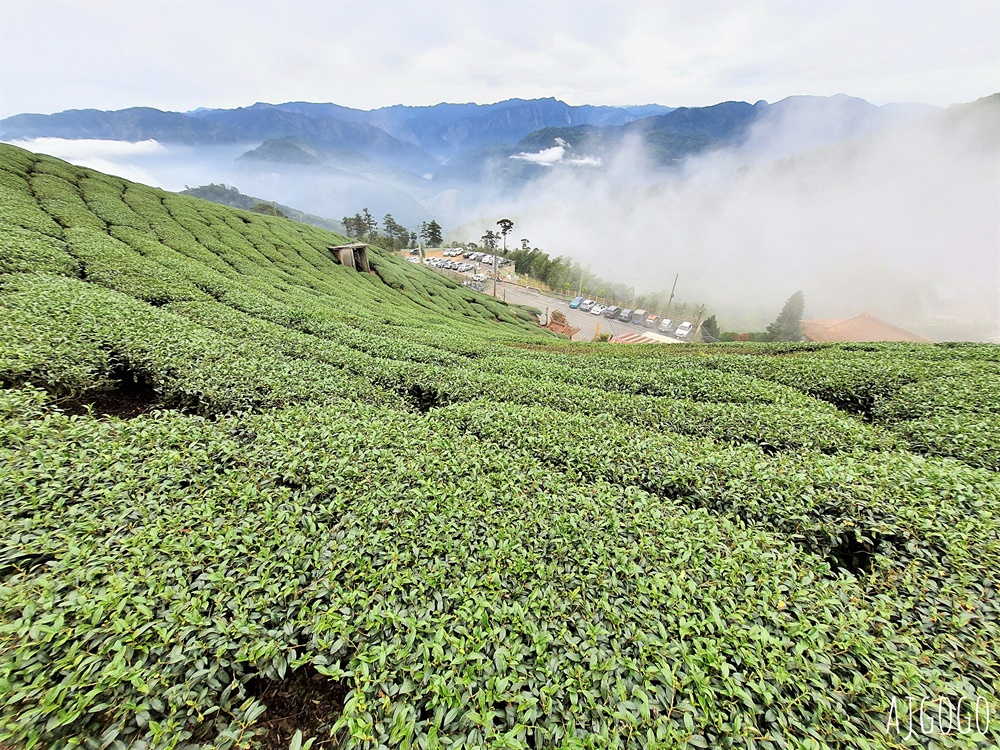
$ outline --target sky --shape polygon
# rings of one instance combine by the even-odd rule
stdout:
[[[703,106],[729,100],[773,102],[794,94],[831,95],[843,92],[875,103],[918,102],[941,106],[970,101],[1000,90],[1000,3],[993,0],[663,0],[633,2],[597,0],[420,0],[266,0],[0,0],[0,26],[6,31],[0,51],[0,118],[24,112],[50,113],[75,108],[118,109],[140,105],[181,112],[203,107],[231,108],[259,102],[312,101],[369,109],[396,104],[430,105],[442,102],[490,103],[511,98],[555,97],[572,104]]]

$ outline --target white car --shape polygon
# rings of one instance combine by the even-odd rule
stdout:
[[[589,312],[595,304],[595,301],[590,299],[585,299],[581,304],[579,309],[583,312]]]
[[[598,303],[594,305],[591,309],[590,314],[595,315],[601,315],[607,309],[606,306]]]
[[[694,324],[686,321],[678,325],[674,333],[674,337],[680,339],[686,338],[692,329]]]
[[[471,278],[475,281],[479,282],[483,282],[487,280],[487,275],[480,273],[475,273]]]

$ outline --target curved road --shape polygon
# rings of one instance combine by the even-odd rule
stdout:
[[[595,316],[587,312],[569,308],[568,302],[557,297],[553,297],[533,289],[502,282],[497,284],[497,298],[513,303],[527,305],[542,311],[542,323],[547,323],[547,315],[554,310],[559,310],[565,315],[570,325],[580,328],[580,332],[574,335],[573,340],[580,342],[592,341],[598,334],[610,334],[614,336],[628,332],[653,333],[649,329],[616,320],[610,320],[601,315]],[[492,279],[485,284],[487,293],[492,292]],[[668,342],[667,337],[662,337]]]

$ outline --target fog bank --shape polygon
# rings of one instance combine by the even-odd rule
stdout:
[[[515,198],[490,207],[494,215],[510,215],[518,224],[517,233],[551,254],[571,255],[608,279],[625,281],[639,290],[666,287],[679,272],[678,298],[708,303],[726,330],[760,329],[774,318],[786,298],[800,288],[806,296],[806,317],[850,317],[865,310],[935,340],[995,336],[1000,315],[1000,138],[997,98],[844,141],[835,137],[806,140],[804,150],[789,146],[818,133],[808,109],[756,125],[743,147],[690,158],[670,175],[652,173],[640,143],[633,141],[610,157],[599,179],[589,170],[555,170],[529,185]]]

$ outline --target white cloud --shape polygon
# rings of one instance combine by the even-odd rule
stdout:
[[[415,105],[555,96],[573,104],[631,104],[652,102],[675,106],[703,106],[730,99],[775,101],[789,95],[849,93],[875,102],[916,101],[940,105],[975,99],[997,90],[1000,58],[1000,5],[993,0],[874,2],[867,0],[789,0],[619,3],[608,0],[549,0],[540,3],[437,0],[415,3],[398,0],[293,0],[279,4],[262,0],[150,3],[121,0],[81,3],[76,0],[8,0],[0,4],[0,24],[17,29],[0,48],[0,117],[26,112],[50,112],[73,108],[113,109],[139,105],[183,111],[199,106],[236,107],[259,101],[328,101],[367,109],[399,103]]]
[[[75,140],[48,137],[10,141],[15,145],[27,150],[60,158],[77,165],[90,168],[140,183],[174,191],[182,190],[187,185],[194,186],[222,180],[231,182],[233,160],[249,146],[241,145],[192,148],[173,144],[166,146],[154,140],[135,142],[95,139],[83,139]]]
[[[591,167],[601,166],[602,162],[600,158],[589,156],[567,156],[568,145],[563,138],[555,138],[556,145],[538,152],[521,152],[513,155],[508,158],[548,167],[558,164],[563,164],[572,166]]]
[[[649,174],[648,163],[637,142],[606,157],[607,167],[599,173],[552,169],[515,199],[481,208],[481,216],[509,215],[532,243],[554,255],[569,255],[606,278],[644,291],[668,288],[678,272],[680,299],[707,303],[725,325],[752,331],[770,322],[790,294],[801,288],[805,293],[808,317],[844,317],[868,310],[899,325],[938,337],[929,326],[935,309],[934,296],[942,285],[958,290],[968,320],[1000,322],[1000,169],[1000,147],[993,122],[986,116],[956,127],[945,114],[853,141],[829,144],[802,142],[801,131],[808,131],[819,115],[802,106],[753,133],[749,150],[732,150],[693,157],[671,180]],[[800,151],[790,155],[788,144],[798,144]],[[945,335],[982,335],[972,330]]]
[[[158,153],[166,153],[166,149],[155,140],[151,139],[137,142],[97,139],[67,139],[51,137],[36,138],[11,141],[12,144],[35,152],[47,154],[68,160],[83,158],[120,157]]]
[[[12,144],[33,152],[45,154],[63,159],[77,165],[116,175],[137,182],[150,185],[157,185],[155,173],[140,166],[133,161],[138,157],[166,155],[166,149],[154,140],[135,142],[89,139],[72,140],[59,138],[46,137],[11,141]]]
[[[585,156],[583,157],[576,157],[564,160],[564,163],[574,166],[591,167],[597,167],[602,165],[602,161],[600,158],[591,156]]]
[[[510,158],[546,166],[550,166],[562,161],[565,151],[564,145],[557,145],[535,153],[522,152],[511,156]]]

